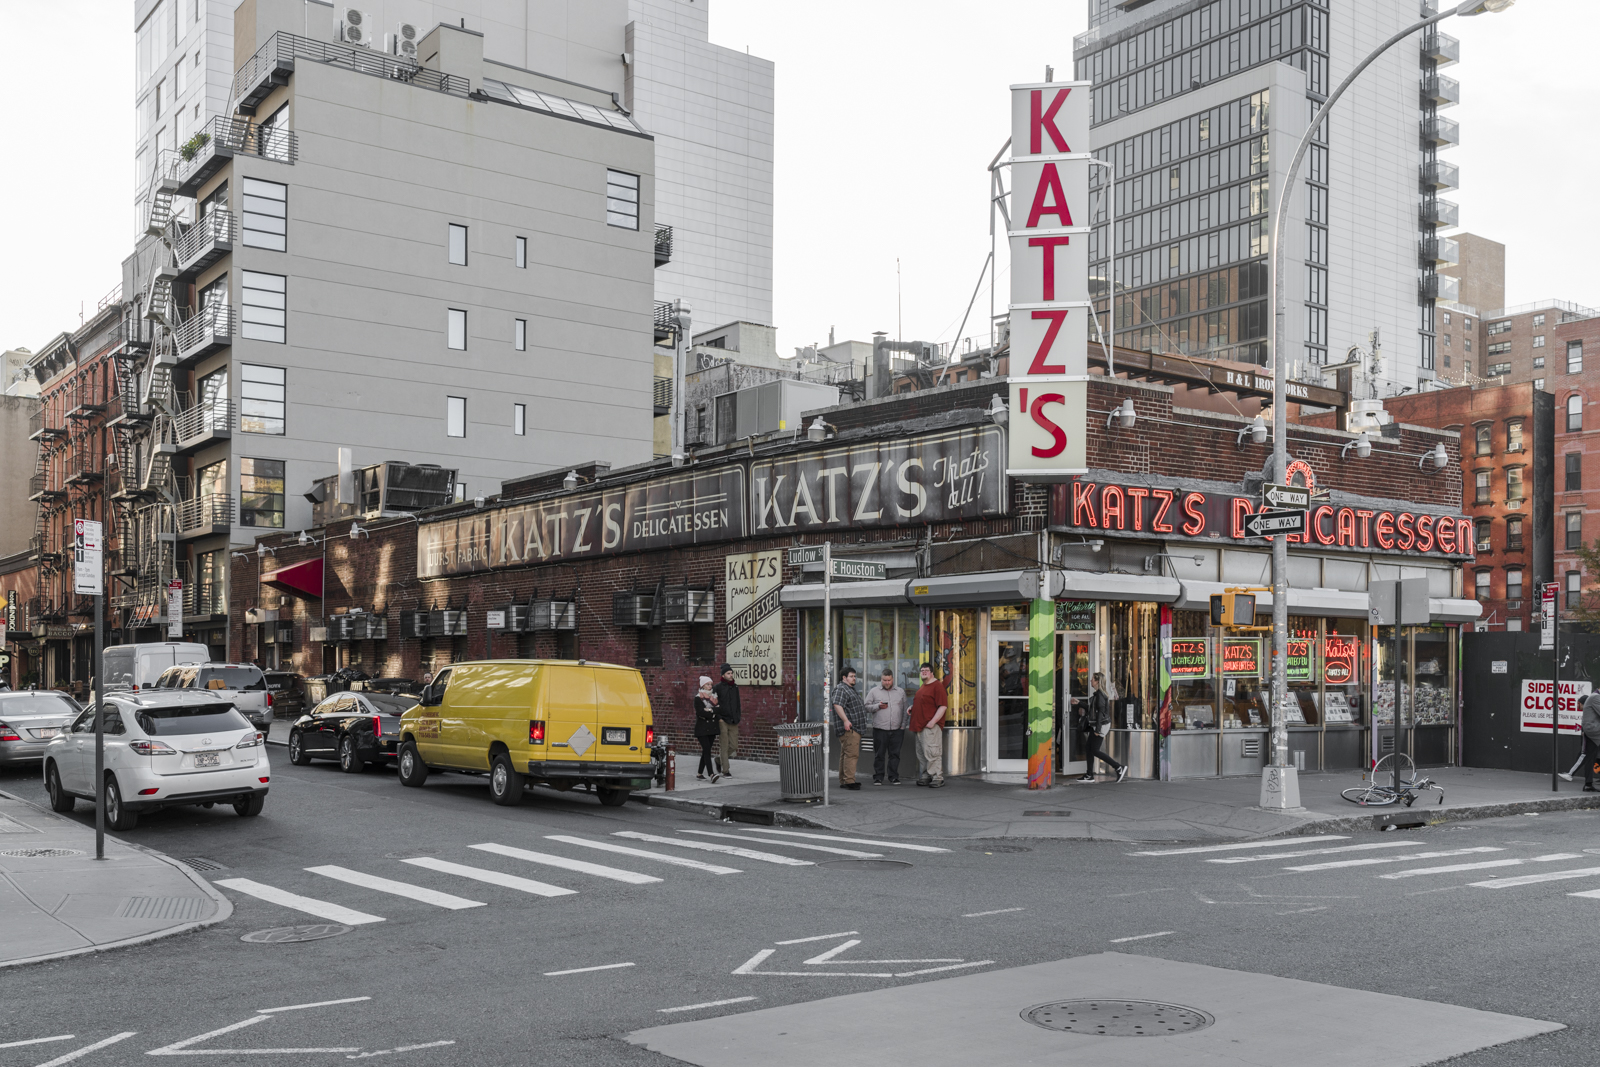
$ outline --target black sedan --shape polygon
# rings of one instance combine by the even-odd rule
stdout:
[[[360,773],[369,764],[388,764],[396,759],[401,714],[417,704],[417,698],[379,693],[342,692],[329,696],[292,724],[289,740],[290,762],[303,767],[318,758],[336,760],[346,773]]]

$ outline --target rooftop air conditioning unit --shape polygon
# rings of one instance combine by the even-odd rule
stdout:
[[[416,60],[420,35],[416,26],[410,23],[402,22],[398,27],[394,40],[394,53],[404,58]]]
[[[373,30],[371,16],[361,10],[347,6],[343,11],[343,17],[341,25],[341,38],[344,42],[370,47]]]

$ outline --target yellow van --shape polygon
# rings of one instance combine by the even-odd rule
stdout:
[[[648,788],[653,773],[652,754],[654,735],[650,703],[641,674],[634,668],[582,661],[498,660],[457,663],[441,670],[421,695],[420,703],[401,715],[398,767],[401,784],[421,787],[431,769],[487,773],[494,802],[504,805],[518,804],[527,783],[542,783],[562,790],[589,784],[607,807],[624,805],[632,788]]]

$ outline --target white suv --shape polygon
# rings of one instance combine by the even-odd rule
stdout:
[[[135,828],[141,812],[182,805],[231,804],[242,817],[261,813],[271,777],[263,735],[225,699],[207,691],[142,690],[137,693],[107,694],[104,703],[106,817],[109,828],[123,832]],[[77,798],[92,800],[95,794],[95,715],[91,707],[44,747],[44,775],[53,811],[71,812]]]

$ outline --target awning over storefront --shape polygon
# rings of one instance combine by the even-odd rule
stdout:
[[[1063,572],[1065,578],[1064,587],[1058,598],[1068,600],[1087,600],[1094,599],[1169,603],[1181,596],[1181,583],[1177,579],[1165,576],[1091,572],[1068,570]]]
[[[1316,588],[1312,589],[1289,589],[1288,606],[1291,614],[1327,617],[1367,619],[1371,600],[1366,592],[1346,591]],[[1429,598],[1431,620],[1436,623],[1465,623],[1477,619],[1482,611],[1478,601],[1448,598]],[[1182,610],[1209,610],[1210,596],[1224,592],[1231,583],[1192,581],[1182,581],[1183,593],[1174,606]],[[1273,599],[1271,592],[1256,593],[1258,615],[1263,611],[1270,612]]]
[[[971,605],[1013,603],[1024,599],[1020,589],[1023,569],[965,575],[950,575],[911,580],[908,589],[910,602],[922,605]],[[1135,601],[1171,602],[1180,595],[1180,584],[1176,579],[1152,575],[1136,575],[1068,570],[1060,572],[1065,578],[1061,599],[1101,599]]]
[[[832,583],[831,604],[837,607],[851,606],[856,607],[902,605],[908,603],[906,595],[906,578],[872,581],[836,581]],[[780,593],[782,606],[788,609],[822,608],[824,596],[824,585],[819,582],[785,586]]]
[[[1465,623],[1477,620],[1482,615],[1482,606],[1477,600],[1449,598],[1430,598],[1429,602],[1431,618],[1434,622],[1453,623]]]
[[[284,567],[261,576],[261,583],[285,589],[302,595],[320,598],[323,594],[323,560],[319,557]]]

